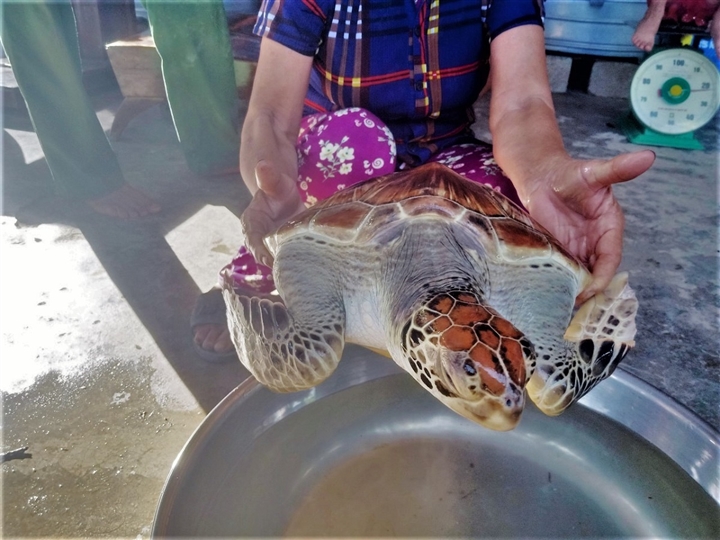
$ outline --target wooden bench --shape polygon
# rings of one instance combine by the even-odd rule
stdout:
[[[107,51],[110,62],[124,99],[115,116],[110,132],[112,138],[117,139],[133,118],[150,107],[164,102],[166,97],[161,68],[161,61],[153,40],[152,36],[147,32],[135,37],[114,42],[107,44]]]
[[[110,62],[124,99],[115,116],[110,132],[110,137],[117,140],[132,119],[148,108],[166,101],[166,96],[161,68],[161,61],[152,36],[147,31],[132,38],[116,41],[107,45],[107,51]],[[238,90],[238,97],[242,102],[247,103],[252,85],[259,51],[259,37],[243,34],[231,36],[231,44],[233,49],[235,78]]]

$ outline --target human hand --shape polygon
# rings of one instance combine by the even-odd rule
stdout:
[[[569,157],[556,159],[545,165],[544,170],[520,195],[531,216],[556,237],[562,245],[592,270],[592,281],[579,295],[577,301],[582,302],[605,289],[615,274],[622,258],[624,215],[611,189],[611,185],[633,179],[649,169],[655,158],[654,152],[648,150],[639,152],[623,154],[609,160],[574,160]]]
[[[291,217],[305,209],[294,179],[290,178],[287,174],[280,173],[271,163],[263,160],[258,163],[255,168],[255,173],[258,189],[240,218],[246,246],[258,262],[267,266],[272,266],[273,257],[267,249],[263,241],[266,236],[274,231]]]

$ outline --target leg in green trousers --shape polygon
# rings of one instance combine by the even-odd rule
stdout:
[[[27,2],[4,2],[2,8],[2,44],[10,61],[20,90],[24,98],[48,165],[61,193],[77,199],[97,199],[126,186],[116,157],[98,120],[88,96],[83,86],[75,20],[69,0],[35,0]]]
[[[165,0],[144,0],[154,40],[162,61],[162,70],[167,96],[178,137],[190,169],[199,174],[219,174],[238,170],[239,155],[238,102],[233,62],[226,16],[221,0],[192,0],[169,2]]]

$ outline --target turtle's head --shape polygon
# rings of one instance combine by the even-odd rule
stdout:
[[[532,371],[535,354],[531,343],[509,322],[481,303],[475,295],[463,292],[438,295],[424,305],[404,328],[402,334],[403,352],[408,364],[408,371],[424,386],[446,405],[463,416],[493,430],[509,430],[517,425],[524,406],[527,374]]]
[[[435,384],[438,396],[445,404],[463,416],[493,430],[504,431],[514,428],[519,421],[525,402],[524,381],[515,381],[502,371],[500,359],[494,350],[487,353],[496,360],[495,367],[488,367],[486,363],[474,359],[476,346],[470,352],[445,349],[438,349],[436,363],[439,367]]]

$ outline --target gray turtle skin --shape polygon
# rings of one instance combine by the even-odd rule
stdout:
[[[610,375],[634,343],[637,301],[625,274],[618,274],[607,289],[574,310],[575,298],[590,281],[589,271],[528,215],[493,189],[469,181],[439,163],[371,180],[342,191],[296,217],[265,240],[274,258],[273,274],[280,300],[242,296],[225,278],[224,292],[231,335],[242,364],[263,384],[278,392],[309,389],[329,377],[340,361],[345,342],[356,343],[388,355],[430,393],[459,414],[494,430],[510,430],[519,422],[527,394],[545,414],[557,415]]]

